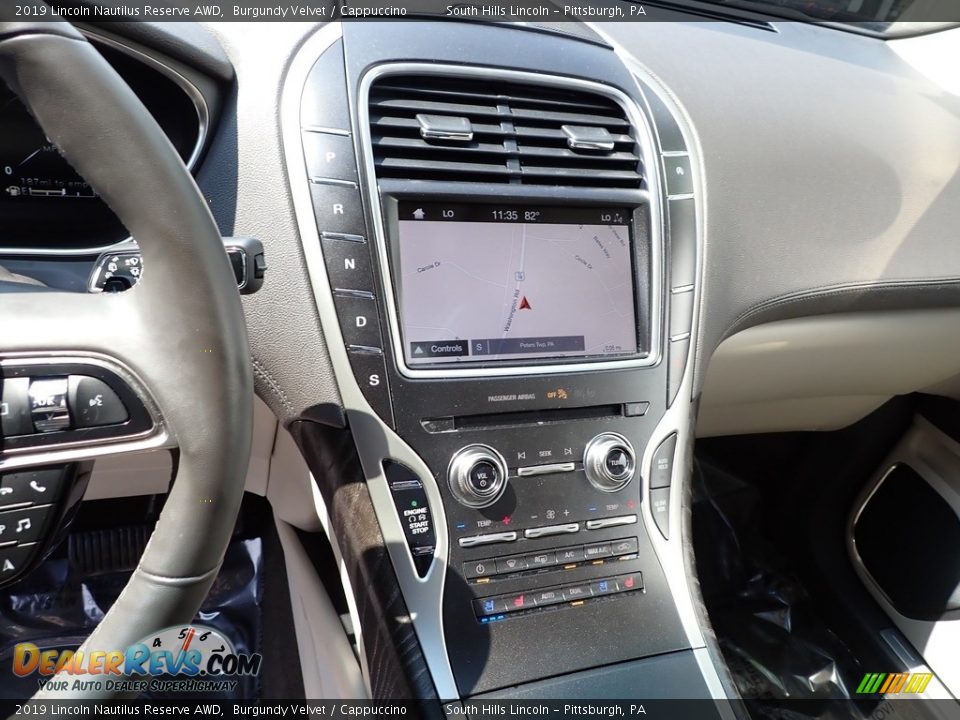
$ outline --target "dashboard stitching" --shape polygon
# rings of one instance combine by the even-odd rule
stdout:
[[[288,412],[295,413],[294,408],[287,396],[272,376],[256,358],[251,357],[251,361],[253,369],[254,375],[262,379],[269,387],[273,392],[275,396],[281,403]]]
[[[787,305],[813,299],[833,297],[858,293],[920,288],[947,285],[960,287],[960,277],[947,277],[927,279],[916,278],[878,283],[869,282],[865,283],[828,286],[796,292],[767,300],[744,311],[732,322],[724,336],[727,337],[743,328],[747,320],[766,311]]]

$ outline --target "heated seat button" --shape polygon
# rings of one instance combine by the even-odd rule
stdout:
[[[507,612],[512,612],[530,609],[536,607],[536,601],[535,596],[539,593],[534,592],[520,593],[504,597]]]
[[[502,613],[507,612],[507,603],[504,598],[493,597],[489,598],[481,598],[473,600],[474,610],[478,617],[485,617]]]
[[[70,375],[69,380],[69,403],[76,428],[85,428],[119,424],[126,422],[129,416],[126,408],[118,396],[106,383],[99,379],[80,375]]]
[[[0,480],[0,508],[26,504],[41,504],[53,502],[58,499],[63,485],[64,473],[62,469],[50,469],[32,470],[6,474]]]
[[[0,378],[0,385],[2,385],[2,398],[0,398],[0,428],[2,428],[2,435],[7,437],[34,433],[28,391],[30,382],[29,378]]]
[[[35,542],[41,535],[45,527],[52,506],[36,506],[0,512],[0,544],[14,541],[22,544]]]

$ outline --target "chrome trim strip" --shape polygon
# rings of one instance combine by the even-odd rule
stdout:
[[[517,476],[522,477],[528,477],[547,474],[571,472],[575,470],[576,466],[574,462],[564,462],[562,463],[556,463],[533,466],[521,467],[517,469]]]
[[[332,185],[350,188],[351,189],[356,189],[357,185],[355,182],[341,179],[318,176],[310,176],[309,181],[313,184],[328,185]]]
[[[524,531],[524,537],[530,539],[566,534],[574,534],[580,531],[580,527],[579,523],[570,523],[566,524],[539,527],[535,528],[529,528]]]
[[[621,516],[589,520],[585,523],[588,530],[595,530],[633,524],[637,522],[638,518],[635,514],[625,516]]]
[[[341,36],[341,25],[336,21],[323,26],[307,38],[292,59],[283,83],[280,104],[281,136],[294,209],[308,272],[319,316],[344,406],[354,433],[371,500],[415,631],[438,696],[442,700],[456,700],[459,695],[446,651],[443,623],[442,601],[447,567],[448,545],[447,523],[440,492],[432,472],[418,455],[387,425],[373,411],[363,395],[352,371],[332,298],[315,217],[304,155],[300,122],[300,102],[305,81],[316,59]],[[413,563],[382,467],[382,461],[388,458],[404,464],[421,479],[433,514],[436,537],[434,560],[426,576],[421,579]],[[348,577],[341,561],[341,574],[356,629],[361,630]],[[365,655],[361,651],[361,661],[369,683],[369,675]]]
[[[487,80],[500,78],[506,81],[590,92],[612,99],[622,107],[636,131],[636,140],[644,168],[659,167],[653,132],[645,116],[629,96],[617,89],[592,81],[523,71],[417,62],[397,62],[374,67],[362,77],[358,97],[356,137],[358,156],[362,158],[360,170],[366,192],[367,214],[372,223],[374,245],[383,283],[389,330],[399,371],[408,378],[427,378],[481,377],[553,374],[653,366],[661,362],[661,337],[664,320],[661,296],[664,279],[664,241],[659,173],[650,173],[648,177],[651,248],[650,277],[650,348],[646,356],[619,360],[589,360],[540,365],[515,365],[481,368],[471,367],[411,368],[406,363],[386,241],[380,193],[374,167],[368,100],[371,86],[378,79],[389,75],[413,74],[460,78],[480,77]]]
[[[518,534],[515,530],[506,532],[494,533],[483,535],[463,537],[458,540],[458,543],[461,548],[469,548],[486,545],[513,542],[518,539]]]
[[[87,39],[95,43],[99,43],[121,52],[151,67],[167,77],[180,87],[191,100],[197,113],[198,123],[198,134],[197,141],[185,164],[189,171],[193,171],[205,146],[210,128],[210,113],[206,100],[200,90],[189,80],[176,70],[150,54],[148,50],[137,44],[119,40],[107,35],[84,28],[78,28]],[[114,243],[82,248],[0,248],[0,256],[39,256],[66,257],[99,255],[133,239],[129,237]]]
[[[65,363],[84,364],[107,369],[125,382],[143,403],[153,422],[153,426],[147,430],[123,437],[59,443],[38,448],[5,449],[0,455],[0,471],[56,463],[71,462],[118,454],[136,453],[176,447],[176,443],[169,433],[158,407],[141,379],[129,368],[113,358],[98,354],[65,351],[61,353],[54,352],[15,354],[4,354],[0,361],[0,365],[25,365],[42,367],[46,365]]]

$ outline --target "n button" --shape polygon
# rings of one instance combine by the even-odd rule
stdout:
[[[373,292],[374,286],[369,247],[362,236],[346,235],[326,232],[321,234],[322,249],[331,286],[334,290],[341,289],[349,289]]]

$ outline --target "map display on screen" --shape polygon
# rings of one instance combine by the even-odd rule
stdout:
[[[476,363],[571,357],[608,357],[634,354],[638,351],[633,259],[628,210],[603,208],[530,207],[400,202],[399,206],[398,265],[393,278],[397,286],[404,353],[408,366],[471,362]]]

